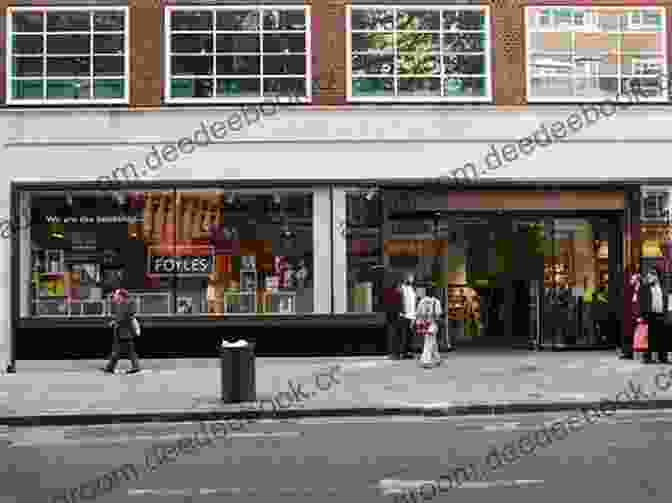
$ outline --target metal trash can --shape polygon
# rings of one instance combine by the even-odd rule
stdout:
[[[231,403],[252,402],[256,402],[256,370],[254,350],[254,343],[243,341],[239,341],[235,343],[230,343],[223,341],[220,350],[221,380],[221,398],[224,403]]]

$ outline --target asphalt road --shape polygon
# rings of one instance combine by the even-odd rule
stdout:
[[[191,454],[182,452],[174,461],[160,466],[136,480],[123,480],[120,487],[95,499],[101,503],[127,501],[140,503],[217,502],[323,502],[344,503],[377,501],[393,503],[394,491],[432,480],[459,465],[482,462],[491,446],[501,446],[569,413],[535,415],[447,418],[315,419],[283,422],[261,421],[233,434],[230,441],[221,438]],[[637,412],[619,411],[610,419],[604,419],[511,464],[501,467],[484,481],[468,483],[437,496],[435,501],[482,502],[487,497],[496,497],[498,502],[563,503],[570,501],[609,500],[613,502],[668,502],[672,491],[669,450],[672,438],[672,411]],[[201,424],[153,424],[86,427],[19,429],[0,431],[0,502],[32,503],[58,501],[51,498],[60,489],[76,487],[128,463],[145,464],[145,452],[155,445],[190,436],[201,429]]]

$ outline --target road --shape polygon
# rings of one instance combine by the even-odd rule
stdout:
[[[191,454],[182,453],[174,462],[160,466],[136,480],[123,481],[122,486],[95,499],[101,503],[127,501],[140,503],[231,502],[276,503],[280,501],[349,503],[363,501],[394,502],[393,497],[380,489],[384,486],[388,491],[430,480],[461,464],[482,462],[492,445],[501,446],[546,423],[569,415],[565,413],[512,416],[440,418],[309,419],[286,421],[261,421],[233,434],[231,440],[217,439],[216,444]],[[669,502],[671,487],[669,448],[672,440],[672,411],[618,412],[611,418],[585,428],[491,474],[487,482],[468,482],[437,497],[434,501],[474,502],[496,497],[498,502],[554,503],[591,500]],[[10,429],[0,433],[0,502],[34,503],[51,501],[58,488],[76,487],[126,463],[144,464],[145,451],[155,444],[194,434],[202,427],[197,423],[154,423],[150,424],[85,427]]]

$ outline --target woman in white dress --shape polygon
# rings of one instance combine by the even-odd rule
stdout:
[[[441,364],[441,359],[438,347],[438,341],[437,337],[438,331],[438,325],[442,312],[440,302],[433,294],[433,289],[429,288],[426,296],[421,299],[418,305],[416,315],[416,331],[418,335],[424,336],[424,342],[423,351],[419,361],[421,365],[426,368],[434,367]]]

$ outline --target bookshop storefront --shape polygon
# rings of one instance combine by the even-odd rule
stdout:
[[[436,285],[446,312],[448,335],[455,346],[475,344],[530,347],[604,347],[616,343],[612,334],[619,333],[622,274],[631,251],[623,229],[631,216],[630,190],[540,189],[534,185],[502,188],[502,184],[459,191],[440,186],[379,181],[353,182],[264,182],[221,185],[216,182],[145,183],[104,191],[91,182],[57,187],[52,184],[13,184],[13,220],[20,223],[12,239],[12,290],[13,336],[16,359],[105,357],[112,335],[105,325],[112,289],[122,286],[129,290],[143,325],[142,352],[143,356],[213,356],[221,338],[256,340],[260,354],[346,354],[386,352],[386,342],[382,301],[385,281],[411,271],[421,293]],[[56,327],[62,333],[58,338],[44,336]]]
[[[492,345],[508,347],[571,348],[614,347],[620,339],[625,248],[624,229],[627,205],[625,191],[568,190],[557,191],[519,190],[462,191],[458,192],[427,191],[387,193],[390,204],[386,224],[385,259],[388,270],[413,273],[421,292],[429,285],[437,287],[442,305],[446,306],[446,322],[449,337],[454,345]]]

